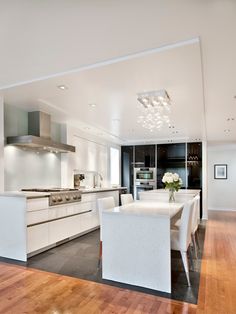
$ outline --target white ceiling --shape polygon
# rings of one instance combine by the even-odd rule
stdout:
[[[236,0],[211,0],[201,1],[197,0],[109,1],[76,1],[72,0],[36,1],[0,1],[0,49],[1,53],[0,66],[0,85],[7,103],[19,105],[31,110],[38,107],[53,114],[54,119],[61,119],[66,112],[65,120],[71,120],[73,114],[73,123],[83,127],[88,123],[93,127],[87,132],[99,132],[105,136],[114,135],[112,139],[123,143],[158,140],[205,138],[204,117],[206,121],[206,135],[208,141],[236,141],[236,120],[228,122],[227,118],[232,117],[236,118],[236,86],[236,65],[235,61],[236,49]],[[144,131],[136,125],[136,102],[134,98],[138,91],[166,88],[173,101],[173,122],[179,133],[173,134],[166,130],[153,134]],[[87,70],[77,73],[76,70],[84,66],[157,47],[162,47],[168,44],[181,42],[193,38],[199,38],[199,42],[156,52],[141,57]],[[5,88],[49,77],[56,74],[59,76],[20,87]],[[69,89],[63,92],[54,87],[61,84],[67,84]],[[93,110],[86,105],[92,101],[98,105]],[[59,75],[70,70],[76,71],[67,75]],[[119,117],[120,122],[111,121]],[[228,133],[223,131],[230,129]]]

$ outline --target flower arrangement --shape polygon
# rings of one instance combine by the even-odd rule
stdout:
[[[168,189],[175,189],[173,190],[177,191],[181,188],[182,182],[182,180],[177,173],[166,172],[163,177],[162,180],[162,181],[165,185],[165,188]]]
[[[169,189],[169,201],[171,202],[175,201],[174,194],[174,192],[179,190],[180,189],[182,184],[182,180],[177,173],[166,172],[163,177],[162,180],[162,181],[165,185],[165,189]]]

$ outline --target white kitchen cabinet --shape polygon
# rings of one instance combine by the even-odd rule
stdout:
[[[49,220],[54,219],[56,219],[62,217],[67,216],[67,206],[54,206],[56,207],[51,207],[49,210]]]
[[[27,225],[29,225],[44,221],[47,221],[49,218],[49,210],[47,209],[42,209],[44,210],[29,211],[26,216],[27,218]]]
[[[27,211],[32,211],[36,210],[45,209],[49,207],[49,202],[48,197],[44,197],[40,198],[37,198],[27,199]]]
[[[63,218],[65,219],[61,219],[53,221],[48,223],[49,225],[48,229],[49,239],[49,244],[53,244],[62,240],[67,239],[70,235],[70,218]]]
[[[97,205],[97,199],[112,196],[115,198],[115,203],[118,207],[119,201],[119,191],[105,191],[103,192],[82,194],[82,198],[81,202],[59,205],[50,207],[48,204],[48,198],[31,199],[27,200],[27,225],[34,224],[38,224],[27,228],[28,240],[27,238],[28,248],[28,254],[48,246],[77,235],[88,232],[93,229],[99,226],[99,217]],[[48,221],[47,222],[39,224],[44,221]]]
[[[49,245],[48,228],[48,223],[44,223],[44,224],[37,225],[30,227],[27,228],[27,253],[31,253],[32,252],[40,249],[45,247]]]

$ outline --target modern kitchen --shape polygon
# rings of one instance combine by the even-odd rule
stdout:
[[[65,122],[64,116],[57,108],[53,110],[49,105],[45,107],[46,102],[38,101],[40,87],[33,84],[6,90],[4,108],[4,170],[5,192],[0,197],[0,205],[5,217],[1,221],[2,239],[0,254],[3,258],[19,262],[28,267],[73,276],[79,278],[131,289],[193,303],[197,302],[201,259],[205,228],[202,218],[206,217],[205,203],[204,177],[206,172],[205,141],[198,137],[189,141],[183,140],[143,143],[123,145],[107,138],[107,133],[102,139],[89,134],[90,126],[76,127],[74,121]],[[163,133],[167,129],[170,134],[178,134],[172,118],[174,106],[168,92],[164,90],[140,93],[136,94],[137,110],[147,115],[148,123],[137,118],[137,127],[148,134],[154,131],[149,126]],[[191,261],[191,271],[185,274],[180,253],[172,253],[170,234],[176,220],[181,218],[181,212],[190,199],[198,199],[197,212],[198,246],[190,249],[195,256]],[[135,204],[135,208],[124,210],[129,215],[134,214],[130,220],[125,216],[106,216],[98,202],[113,200],[109,209],[125,208]],[[168,189],[162,181],[167,173],[173,173],[181,183],[174,189],[175,199],[170,199]],[[61,93],[68,94],[76,79],[82,79],[79,74],[59,79],[69,82],[62,85],[57,84],[52,88]],[[150,216],[157,230],[149,233],[145,228],[146,218],[149,222]],[[97,103],[88,103],[87,108],[91,116],[99,109]],[[153,66],[149,56],[140,57],[149,67]],[[158,117],[153,113],[155,120],[150,121],[149,111],[154,109],[158,112]],[[126,219],[128,226],[133,224],[137,227],[128,231],[124,228]],[[140,257],[136,244],[136,237],[143,250]],[[193,43],[186,43],[179,49],[188,49]],[[131,198],[130,204],[124,204],[125,195]],[[49,84],[50,94],[52,82],[39,82],[38,85]],[[139,62],[135,59],[124,63],[126,67],[134,62]],[[83,240],[91,248],[86,251],[83,247]],[[140,264],[132,275],[133,263]],[[154,256],[150,258],[153,247],[157,247]],[[110,73],[117,64],[108,66]],[[136,222],[136,215],[141,215],[142,220]],[[106,66],[99,69],[102,73],[107,71]],[[120,124],[121,120],[113,119],[114,124]],[[134,242],[130,243],[124,239],[133,238]],[[159,53],[154,52],[155,58],[159,59]],[[31,93],[30,99],[24,97]],[[101,224],[108,219],[107,225]],[[153,243],[150,239],[159,239]],[[31,105],[37,102],[41,105]],[[147,249],[145,243],[150,243]],[[151,105],[146,106],[147,100]],[[165,224],[161,221],[165,217]],[[147,228],[151,228],[150,221]],[[119,223],[120,218],[125,219]]]
[[[236,111],[233,84],[223,87],[227,101],[227,108],[220,105],[224,98],[218,87],[225,85],[212,69],[217,64],[223,72],[224,65],[212,57],[220,53],[205,43],[215,39],[201,29],[201,36],[196,33],[157,45],[148,45],[110,57],[98,58],[96,62],[83,62],[79,67],[63,68],[53,73],[0,85],[0,296],[2,281],[4,302],[0,306],[0,313],[35,313],[114,313],[196,313],[199,308],[204,308],[200,314],[207,313],[207,302],[214,308],[211,298],[221,291],[223,296],[233,284],[230,279],[222,279],[220,275],[229,258],[232,262],[235,246],[233,224],[235,220],[235,145]],[[25,283],[25,288],[19,305],[10,303]],[[13,280],[13,294],[4,294],[5,289]],[[44,296],[32,297],[36,287],[45,292]],[[234,300],[227,313],[234,313]],[[223,301],[219,306],[221,314],[225,305]],[[229,263],[228,274],[234,267]],[[21,284],[21,276],[28,278]],[[25,304],[24,297],[31,302]]]

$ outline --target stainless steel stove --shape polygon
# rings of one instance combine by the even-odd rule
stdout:
[[[33,192],[43,192],[50,193],[49,198],[49,206],[53,206],[63,204],[69,203],[80,202],[81,200],[81,191],[77,190],[79,189],[63,188],[44,188],[46,189],[40,188],[34,188],[30,189],[22,189],[22,191]]]

